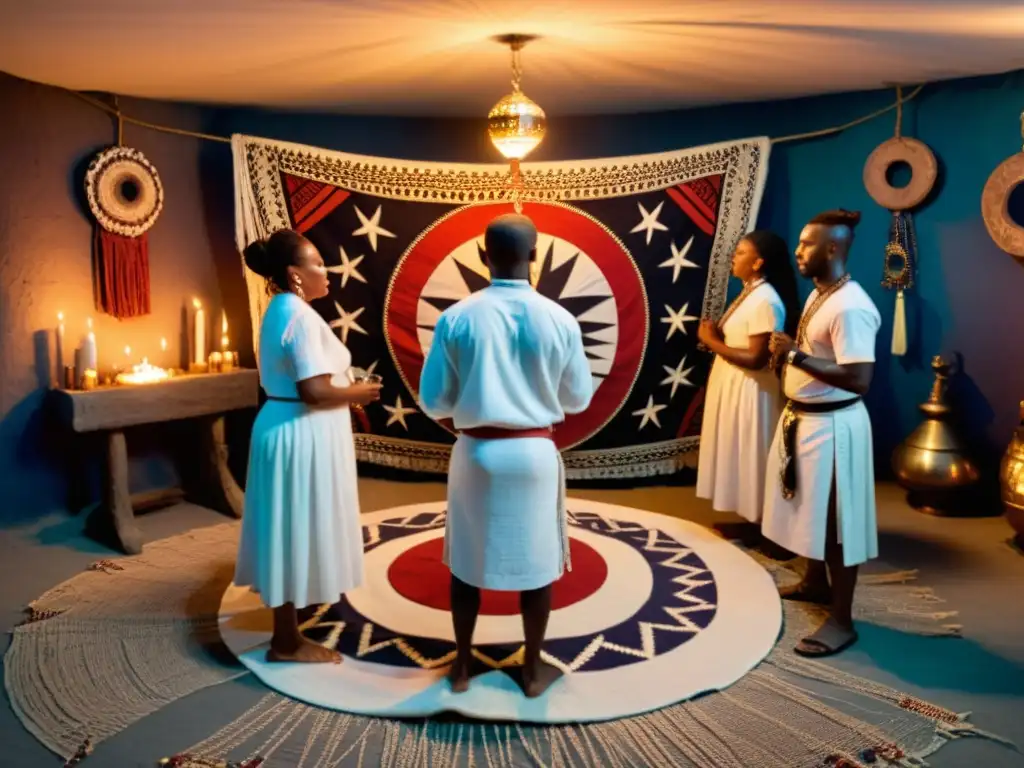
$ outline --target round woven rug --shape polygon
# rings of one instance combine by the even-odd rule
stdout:
[[[564,677],[539,699],[526,699],[511,675],[521,662],[523,634],[515,594],[485,593],[474,640],[479,668],[467,693],[453,695],[444,676],[455,654],[448,595],[449,574],[441,562],[445,515],[443,502],[400,507],[363,515],[366,583],[336,604],[317,607],[304,616],[303,631],[309,638],[340,651],[347,657],[342,665],[271,664],[264,661],[271,630],[271,614],[250,591],[232,586],[225,592],[220,611],[221,636],[240,661],[269,687],[285,695],[324,708],[374,716],[419,717],[450,711],[480,719],[542,723],[593,722],[643,713],[730,686],[761,662],[774,646],[782,627],[782,608],[773,577],[745,553],[699,525],[642,510],[575,499],[568,500],[573,569],[556,583],[545,649],[546,659],[562,669]]]

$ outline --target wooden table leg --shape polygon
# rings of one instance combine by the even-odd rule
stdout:
[[[143,536],[137,525],[130,495],[126,439],[123,431],[111,431],[106,434],[107,449],[106,454],[104,486],[106,507],[116,536],[121,547],[126,554],[140,554],[143,548]]]
[[[228,466],[228,448],[225,441],[224,417],[220,416],[213,419],[204,420],[202,428],[203,444],[200,458],[204,495],[209,505],[216,510],[239,519],[242,517],[244,508],[244,494],[237,484]]]

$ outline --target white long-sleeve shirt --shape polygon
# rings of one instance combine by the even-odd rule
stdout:
[[[588,407],[593,393],[592,378],[578,322],[565,308],[534,291],[526,280],[493,280],[491,285],[447,309],[438,320],[421,375],[419,404],[425,413],[436,420],[452,418],[455,428],[461,430],[487,426],[514,429],[540,428],[562,422],[567,414],[580,413]]]

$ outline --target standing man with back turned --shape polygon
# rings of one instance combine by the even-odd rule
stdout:
[[[868,391],[873,373],[876,337],[882,318],[865,291],[850,277],[846,265],[859,213],[840,210],[819,214],[802,230],[795,258],[800,274],[813,280],[816,287],[806,301],[795,339],[776,333],[769,342],[774,364],[783,366],[783,388],[789,401],[780,420],[768,459],[763,534],[783,547],[809,559],[808,571],[800,584],[782,590],[783,598],[831,605],[831,616],[819,629],[796,646],[797,654],[819,657],[840,652],[858,639],[851,616],[858,566],[878,554],[871,423],[861,397]]]
[[[522,215],[503,215],[491,222],[485,234],[485,262],[492,276],[491,285],[447,309],[439,318],[421,376],[420,405],[435,420],[451,419],[460,434],[451,454],[444,558],[451,571],[451,600],[457,656],[448,676],[454,693],[468,689],[472,639],[480,604],[480,589],[519,591],[525,638],[523,687],[527,697],[541,696],[557,678],[560,672],[540,659],[551,606],[551,587],[569,563],[564,468],[552,438],[552,426],[588,407],[594,389],[578,322],[566,309],[534,291],[529,282],[529,265],[536,257],[537,232],[532,222]]]

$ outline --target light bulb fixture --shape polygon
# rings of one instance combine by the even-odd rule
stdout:
[[[504,157],[514,163],[524,158],[540,144],[546,132],[546,117],[543,109],[521,91],[522,68],[520,62],[520,52],[525,44],[536,37],[528,35],[511,34],[498,37],[497,41],[509,46],[512,56],[512,92],[498,101],[490,111],[488,117],[488,134],[493,144]]]

